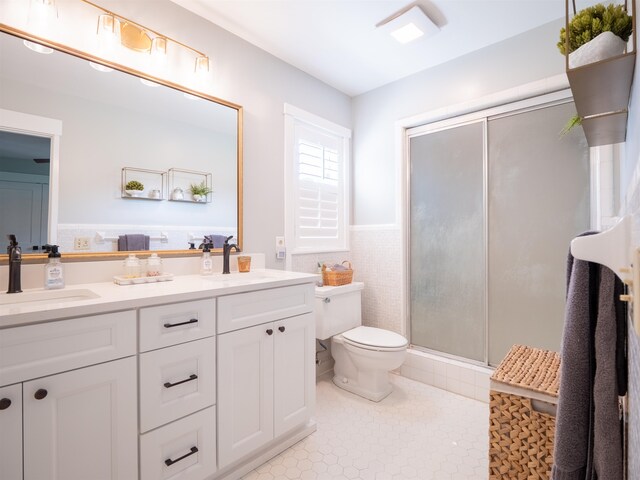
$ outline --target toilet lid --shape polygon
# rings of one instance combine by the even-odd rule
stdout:
[[[401,348],[406,346],[408,342],[403,336],[391,331],[377,328],[362,326],[360,326],[343,333],[342,335],[345,339],[351,342],[374,347],[393,348]]]

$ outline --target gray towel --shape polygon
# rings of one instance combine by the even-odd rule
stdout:
[[[118,239],[118,251],[128,251],[145,250],[149,250],[150,241],[150,237],[146,235],[142,234],[128,234],[126,235],[120,235]]]
[[[213,234],[209,235],[205,235],[204,238],[204,243],[208,243],[213,244],[213,248],[222,248],[227,237],[227,236],[224,235]]]
[[[569,254],[568,263],[568,290],[562,346],[561,378],[556,423],[554,462],[551,480],[619,480],[623,479],[622,433],[619,415],[616,363],[617,322],[614,290],[616,283],[615,274],[607,268],[581,260],[575,260]]]

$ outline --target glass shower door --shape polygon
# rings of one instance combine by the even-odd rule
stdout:
[[[421,133],[409,138],[410,158],[410,291],[411,343],[427,348],[481,362],[485,362],[486,326],[485,300],[486,276],[484,208],[484,153],[485,121],[478,121],[427,133]]]

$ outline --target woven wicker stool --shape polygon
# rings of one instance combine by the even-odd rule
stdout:
[[[555,428],[555,412],[558,394],[560,358],[558,353],[515,344],[491,377],[489,439],[489,480],[548,480],[553,462],[553,448]]]

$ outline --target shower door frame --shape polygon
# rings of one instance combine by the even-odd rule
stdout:
[[[573,102],[571,90],[567,88],[551,93],[540,93],[523,100],[511,100],[504,98],[502,104],[495,106],[486,106],[472,112],[461,110],[457,113],[452,110],[448,115],[428,117],[405,125],[398,125],[402,130],[402,221],[401,230],[403,237],[404,256],[403,263],[403,307],[405,318],[405,331],[411,348],[420,351],[478,366],[489,367],[489,305],[488,301],[489,293],[488,287],[489,283],[488,180],[488,120]],[[411,338],[411,264],[410,260],[411,234],[411,176],[410,139],[415,137],[479,122],[483,123],[483,175],[482,184],[483,200],[482,204],[483,226],[483,251],[484,283],[483,287],[484,317],[484,354],[482,362],[414,344]],[[598,190],[595,186],[597,169],[594,169],[594,155],[590,154],[590,219],[592,227],[596,224],[594,217],[595,206],[598,202]]]

